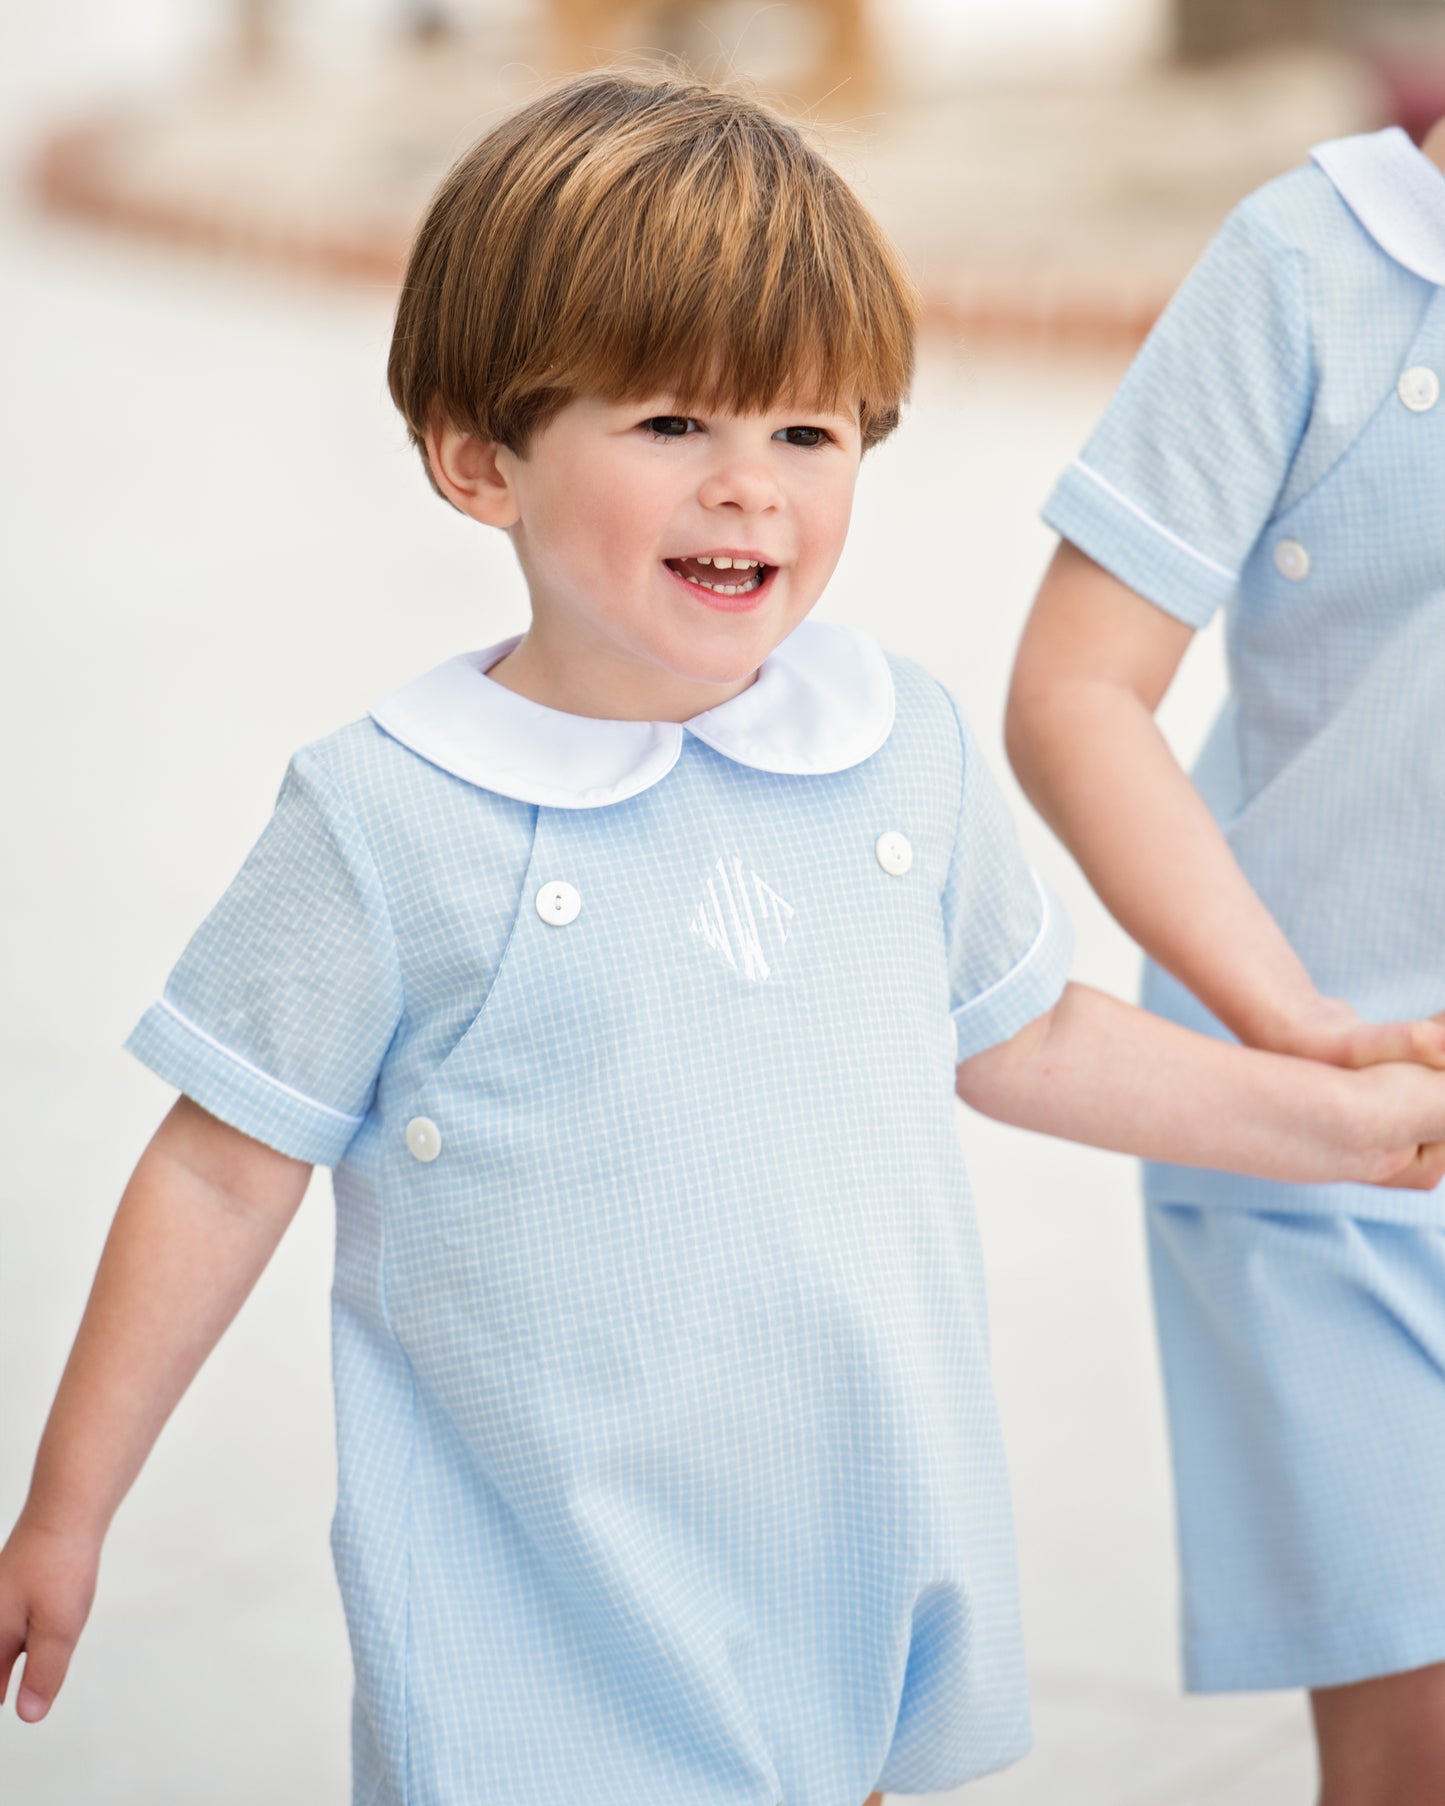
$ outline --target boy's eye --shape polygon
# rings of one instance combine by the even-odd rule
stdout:
[[[782,430],[774,436],[783,440],[788,444],[808,449],[817,448],[827,441],[828,435],[824,428],[810,426],[792,426]]]
[[[644,424],[650,433],[659,438],[680,438],[685,436],[696,427],[696,422],[688,417],[678,416],[655,416],[648,419]]]

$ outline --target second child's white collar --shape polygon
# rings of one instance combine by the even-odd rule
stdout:
[[[1401,128],[1393,127],[1377,132],[1322,143],[1310,153],[1363,226],[1390,257],[1434,285],[1445,285],[1445,173],[1417,147]]]
[[[479,787],[527,803],[559,808],[596,808],[625,800],[656,784],[674,767],[688,733],[738,765],[785,775],[824,775],[856,766],[882,747],[892,729],[895,703],[892,676],[883,650],[870,636],[848,627],[805,620],[768,658],[753,685],[729,701],[682,724],[582,717],[551,709],[491,681],[485,673],[517,645],[520,635],[485,650],[455,657],[387,697],[370,711],[384,732],[436,766]]]

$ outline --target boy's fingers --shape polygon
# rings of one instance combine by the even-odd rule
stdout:
[[[1390,1179],[1386,1183],[1388,1187],[1431,1191],[1445,1179],[1445,1141],[1423,1145],[1418,1148],[1413,1159]]]
[[[47,1714],[65,1678],[74,1642],[39,1629],[32,1625],[26,1644],[26,1661],[16,1701],[16,1712],[25,1722],[37,1722]]]
[[[13,1669],[27,1647],[27,1613],[22,1601],[8,1602],[0,1627],[0,1705],[4,1704],[8,1695]]]
[[[49,1710],[49,1701],[22,1683],[18,1693],[16,1705],[17,1715],[25,1722],[39,1722]]]

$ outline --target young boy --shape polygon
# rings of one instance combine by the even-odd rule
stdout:
[[[1402,1065],[1357,1073],[1220,1046],[1067,983],[1068,927],[1026,863],[967,729],[938,685],[861,634],[806,621],[841,552],[861,453],[892,430],[910,373],[916,302],[895,255],[846,187],[792,129],[753,104],[696,84],[596,76],[565,84],[493,131],[449,176],[421,230],[398,308],[391,387],[442,496],[512,538],[533,602],[528,634],[435,670],[295,759],[270,826],[131,1039],[135,1051],[183,1092],[127,1187],[0,1575],[0,1679],[25,1648],[21,1716],[48,1711],[88,1610],[104,1530],[168,1413],[271,1254],[317,1160],[334,1165],[338,1215],[335,1333],[340,1485],[334,1544],[356,1665],[355,1796],[357,1802],[855,1806],[874,1788],[933,1792],[1007,1764],[1027,1747],[1027,1712],[1006,1484],[989,1379],[982,1274],[952,1102],[1106,1146],[1287,1176],[1430,1185],[1442,1168],[1445,1077]]]

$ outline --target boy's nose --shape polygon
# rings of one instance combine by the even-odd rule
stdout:
[[[776,478],[764,463],[747,460],[731,460],[709,472],[699,489],[698,496],[703,507],[715,509],[732,507],[747,513],[762,513],[778,505],[780,493]]]

